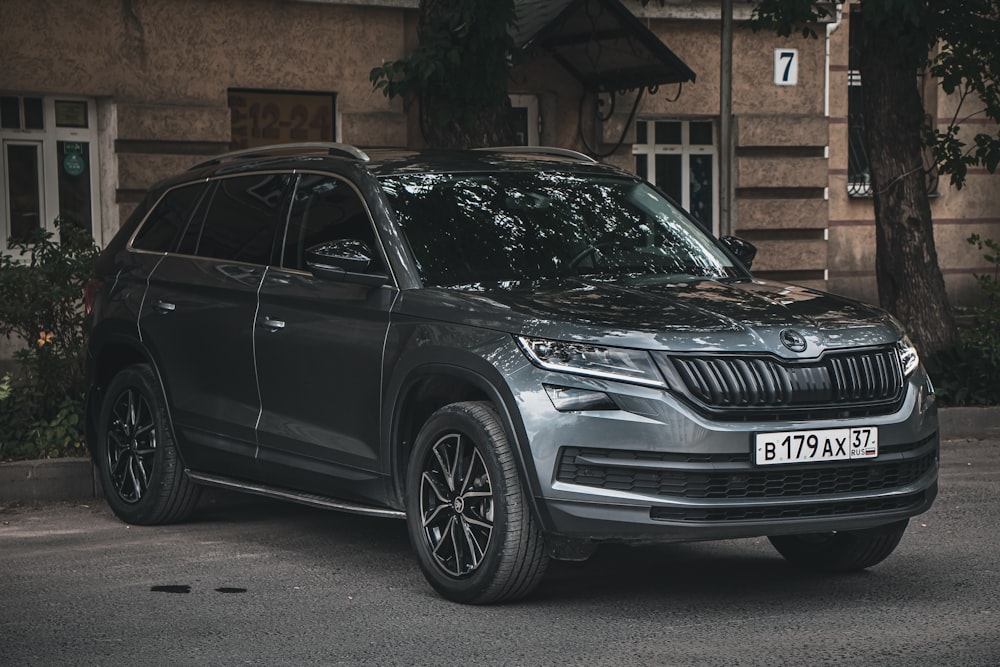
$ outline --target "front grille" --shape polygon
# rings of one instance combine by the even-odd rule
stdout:
[[[705,461],[704,469],[699,469],[698,460],[676,461],[678,455],[568,447],[561,450],[557,471],[557,481],[573,484],[646,495],[673,498],[730,500],[762,498],[794,498],[877,491],[900,487],[913,483],[936,465],[937,455],[936,447],[922,453],[917,451],[930,439],[912,445],[913,456],[898,452],[886,460],[846,461],[802,466],[793,464],[762,469],[751,466],[748,456],[716,456],[714,461]]]
[[[824,416],[849,417],[885,414],[897,409],[903,395],[903,378],[897,352],[893,347],[827,354],[817,360],[802,361],[781,359],[771,356],[752,356],[657,354],[657,360],[668,374],[679,381],[684,396],[699,409],[714,416],[760,418],[767,415],[787,417],[794,414],[816,418]]]

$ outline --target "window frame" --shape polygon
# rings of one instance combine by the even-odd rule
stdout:
[[[708,231],[717,237],[720,229],[719,206],[719,156],[717,119],[710,117],[692,117],[647,116],[636,119],[636,123],[646,123],[646,143],[632,143],[632,155],[637,159],[641,156],[646,156],[646,180],[665,192],[665,189],[657,184],[656,175],[656,155],[681,155],[681,173],[680,177],[682,197],[677,203],[693,217],[697,219],[691,211],[691,156],[709,155],[713,158],[711,183],[712,191],[712,218]],[[655,124],[659,122],[681,123],[681,144],[656,144]],[[690,133],[691,124],[709,122],[712,126],[712,144],[691,144]]]
[[[84,143],[87,147],[88,180],[90,205],[91,234],[98,245],[103,245],[103,228],[100,215],[99,171],[100,167],[99,134],[97,126],[97,101],[93,98],[76,95],[38,95],[24,92],[2,91],[0,95],[19,98],[22,111],[24,98],[41,98],[43,127],[39,129],[13,128],[0,128],[0,159],[3,181],[0,185],[0,253],[12,254],[7,242],[11,232],[8,160],[6,147],[11,144],[39,143],[40,198],[39,224],[41,228],[54,233],[56,229],[54,222],[60,212],[59,189],[59,173],[62,166],[58,150],[59,142]],[[86,127],[56,126],[56,102],[81,102],[86,104]]]

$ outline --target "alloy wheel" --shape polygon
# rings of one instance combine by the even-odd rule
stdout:
[[[460,433],[449,433],[440,438],[433,446],[425,461],[420,484],[420,510],[424,536],[438,567],[452,577],[461,578],[474,573],[481,564],[489,546],[494,526],[494,503],[492,483],[482,456],[472,441]]]
[[[157,443],[157,432],[150,406],[145,397],[136,388],[130,387],[120,393],[112,406],[111,420],[108,428],[106,453],[112,486],[119,497],[127,503],[138,503],[145,495],[153,472]]]

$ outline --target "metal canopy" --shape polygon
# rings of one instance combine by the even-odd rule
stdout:
[[[513,36],[517,44],[527,50],[538,49],[548,53],[565,68],[590,92],[599,92],[649,88],[666,84],[694,81],[696,74],[635,16],[617,0],[517,0],[518,24]]]

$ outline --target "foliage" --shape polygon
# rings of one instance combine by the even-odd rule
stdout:
[[[7,374],[0,385],[0,460],[75,455],[83,454],[82,405],[84,387],[83,360],[85,341],[82,293],[98,251],[88,233],[72,224],[56,221],[59,239],[49,232],[39,229],[29,241],[10,241],[11,254],[0,256],[0,335],[20,339],[23,346],[14,355],[19,367],[13,375]]]
[[[958,137],[963,122],[982,116],[1000,124],[1000,51],[997,47],[997,38],[1000,33],[1000,0],[940,0],[934,2],[936,33],[941,45],[929,68],[930,74],[938,79],[944,92],[959,97],[952,120],[943,132],[931,127],[925,139],[932,148],[943,173],[951,173],[951,183],[960,190],[970,166],[981,165],[993,174],[1000,165],[1000,129],[995,136],[982,132],[976,133],[972,145],[968,145]],[[969,97],[974,97],[978,108],[963,116]]]
[[[997,37],[1000,33],[1000,0],[866,0],[862,3],[866,25],[873,28],[880,25],[892,26],[897,49],[913,64],[914,69],[923,69],[936,78],[944,93],[959,97],[954,115],[945,129],[927,127],[923,140],[932,150],[939,173],[951,175],[951,183],[958,189],[963,188],[969,167],[981,165],[993,174],[1000,165],[1000,130],[994,135],[984,132],[976,133],[971,146],[959,137],[963,122],[982,117],[1000,125],[1000,51],[997,47]],[[806,37],[817,37],[814,27],[815,22],[830,15],[829,4],[810,0],[758,0],[748,25],[756,31],[768,29],[786,37],[797,31]],[[970,98],[975,99],[973,111],[963,116],[964,110],[969,106]]]
[[[456,147],[466,148],[507,142],[509,135],[506,119],[510,106],[506,91],[511,69],[517,49],[507,29],[515,23],[514,0],[422,0],[418,30],[419,46],[408,58],[384,63],[372,69],[370,79],[375,88],[391,98],[417,99],[420,103],[421,130],[431,146],[447,148]]]
[[[984,258],[994,266],[991,273],[975,275],[976,280],[986,295],[981,305],[968,309],[969,325],[960,329],[960,344],[933,357],[928,361],[928,369],[937,386],[938,393],[943,403],[954,405],[1000,405],[1000,243],[973,234],[967,241],[981,251],[985,251]]]

